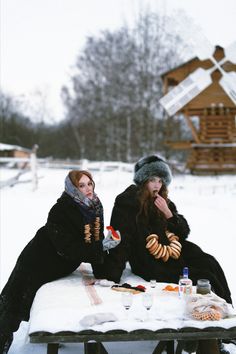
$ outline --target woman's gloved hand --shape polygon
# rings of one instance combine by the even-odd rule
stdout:
[[[110,249],[114,248],[119,244],[121,240],[121,236],[119,231],[117,230],[115,231],[112,226],[108,226],[106,227],[108,231],[108,232],[107,236],[103,239],[102,244],[103,242],[103,251],[107,251]]]

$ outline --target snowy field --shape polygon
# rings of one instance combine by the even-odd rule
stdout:
[[[236,304],[235,259],[235,220],[236,188],[236,176],[201,177],[193,176],[184,176],[176,175],[169,189],[170,197],[176,204],[179,212],[184,215],[190,224],[191,232],[189,239],[199,245],[207,252],[215,256],[223,267],[231,289],[234,304]],[[20,183],[12,187],[6,187],[0,190],[0,212],[1,224],[0,234],[1,238],[0,249],[0,284],[2,289],[21,250],[34,235],[39,227],[45,223],[49,210],[64,189],[64,180],[68,172],[64,169],[52,169],[40,168],[39,173],[39,185],[37,191],[32,191],[31,183]],[[105,225],[109,225],[110,216],[115,196],[124,190],[132,181],[133,174],[129,172],[115,171],[93,173],[96,184],[96,191],[103,203],[105,215]],[[15,336],[9,354],[46,354],[46,345],[35,345],[29,343],[27,334],[28,324],[24,321]],[[155,342],[111,344],[105,345],[110,354],[152,353],[155,347]],[[63,345],[60,349],[60,354],[67,354],[83,353],[83,346],[79,344],[73,345]],[[0,169],[0,181],[6,180],[16,175],[16,170]],[[236,354],[236,348],[232,345],[226,345],[232,354]],[[31,176],[26,174],[21,177],[22,182]]]

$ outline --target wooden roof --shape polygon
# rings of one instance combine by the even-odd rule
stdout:
[[[0,143],[0,151],[21,151],[29,153],[31,153],[31,150],[27,148],[22,147],[17,145],[6,144],[4,143]]]
[[[195,57],[194,57],[183,63],[167,71],[162,73],[161,76],[163,78],[168,74],[180,68],[181,68],[187,64],[191,63],[192,61],[196,60],[200,61],[196,55]],[[223,47],[216,45],[215,48],[214,56],[216,51],[219,51],[223,53],[222,58],[224,57],[224,51]],[[211,61],[209,60],[207,59],[207,61]]]

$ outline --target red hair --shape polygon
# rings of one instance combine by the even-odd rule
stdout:
[[[95,183],[91,174],[91,173],[85,170],[73,170],[69,172],[69,176],[72,183],[77,187],[79,182],[83,175],[87,176],[93,184],[93,188],[95,188]]]

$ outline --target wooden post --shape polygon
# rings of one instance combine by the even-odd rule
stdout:
[[[108,353],[102,343],[98,342],[85,342],[84,345],[84,354],[108,354]]]
[[[34,145],[32,151],[30,155],[30,166],[32,174],[32,190],[35,191],[37,189],[38,185],[37,167],[37,157],[36,152],[37,154],[38,145]]]
[[[159,341],[158,345],[157,345],[152,354],[162,354],[165,349],[167,353],[168,354],[174,354],[174,341],[172,340],[170,341]]]
[[[59,343],[48,343],[47,348],[47,354],[58,354]]]
[[[184,115],[188,125],[190,128],[194,139],[196,143],[200,143],[201,142],[199,138],[198,134],[189,116],[188,112],[185,112]]]

